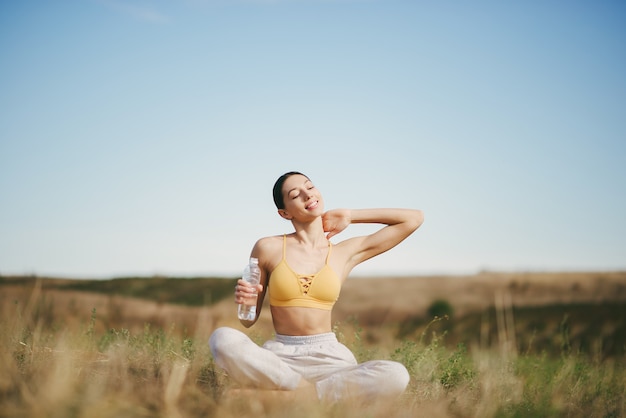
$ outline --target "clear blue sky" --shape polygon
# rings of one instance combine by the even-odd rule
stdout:
[[[609,270],[626,269],[626,5],[620,1],[563,1],[235,0],[77,0],[73,1],[3,1],[0,10],[0,272],[83,277],[114,277],[122,275],[238,275],[257,238],[291,231],[291,225],[277,216],[271,200],[271,184],[284,171],[299,170],[309,175],[324,194],[327,207],[410,207],[423,209],[427,218],[421,229],[395,249],[356,268],[354,275],[394,274],[471,273],[480,270]],[[370,226],[351,226],[344,237],[370,232]]]

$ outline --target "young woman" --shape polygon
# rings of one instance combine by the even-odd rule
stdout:
[[[242,386],[278,390],[315,389],[318,399],[332,402],[345,399],[375,400],[384,397],[395,397],[403,393],[410,379],[405,367],[398,362],[378,360],[359,364],[348,348],[337,341],[331,325],[331,310],[339,295],[342,284],[355,266],[394,247],[416,230],[423,222],[422,211],[409,209],[336,209],[325,212],[321,193],[308,177],[298,172],[290,172],[281,176],[274,185],[273,194],[279,215],[292,223],[295,231],[290,234],[260,238],[253,247],[251,257],[258,258],[261,271],[261,283],[255,287],[242,280],[238,281],[235,291],[235,304],[256,304],[258,319],[267,293],[276,337],[259,347],[240,331],[225,327],[215,329],[209,342],[216,364],[225,370],[232,379]],[[353,223],[376,223],[386,225],[371,235],[350,238],[334,245],[328,240]],[[255,321],[241,321],[246,328],[252,326]]]

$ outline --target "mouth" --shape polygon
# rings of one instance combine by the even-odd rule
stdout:
[[[316,200],[307,205],[305,207],[306,210],[310,210],[314,209],[318,207],[319,202],[320,201]]]

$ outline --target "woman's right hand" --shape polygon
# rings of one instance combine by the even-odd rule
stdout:
[[[334,209],[326,212],[322,215],[323,231],[327,233],[326,237],[329,239],[338,234],[348,227],[351,222],[351,211],[348,209]]]
[[[235,287],[235,304],[255,305],[256,301],[257,295],[263,291],[263,286],[260,284],[254,286],[242,279],[239,279]]]

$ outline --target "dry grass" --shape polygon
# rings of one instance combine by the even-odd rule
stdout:
[[[15,417],[252,417],[476,417],[551,416],[614,417],[626,415],[626,366],[623,357],[597,358],[566,350],[556,357],[518,351],[512,307],[571,302],[625,301],[626,274],[620,273],[544,275],[484,274],[466,277],[393,278],[353,280],[345,284],[335,317],[338,335],[362,361],[374,358],[392,358],[405,364],[411,373],[411,383],[405,395],[391,406],[375,403],[366,407],[350,404],[329,406],[281,392],[232,393],[230,381],[214,365],[206,343],[211,331],[220,325],[238,327],[232,302],[227,300],[208,307],[187,307],[90,293],[42,289],[41,282],[35,286],[5,285],[1,287],[0,354],[0,416]],[[469,345],[449,346],[445,333],[433,332],[444,320],[435,320],[421,328],[419,334],[399,340],[395,337],[400,320],[424,314],[433,300],[444,297],[454,306],[457,315],[496,306],[498,314],[494,321],[499,338],[486,347],[478,337]],[[265,311],[260,324],[248,332],[258,343],[272,336],[270,317]],[[375,345],[364,336],[374,335]]]

